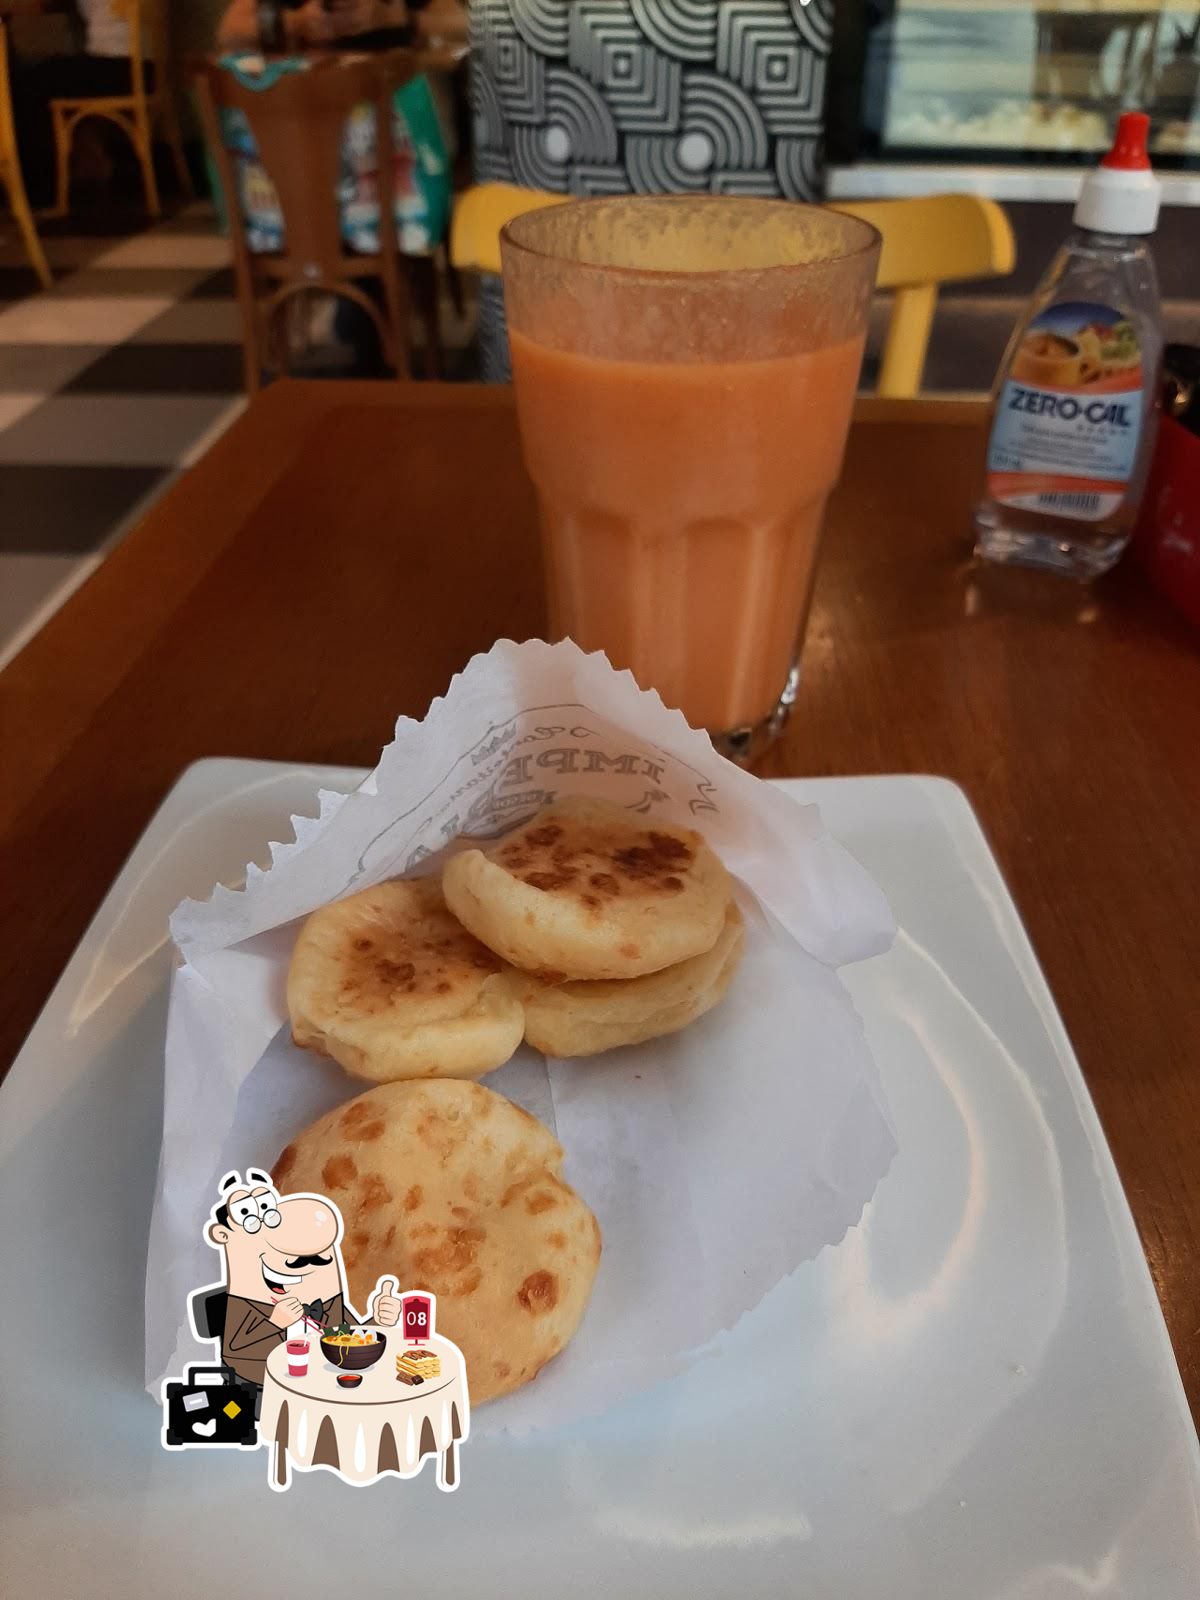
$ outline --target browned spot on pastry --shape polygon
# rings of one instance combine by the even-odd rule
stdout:
[[[553,1248],[560,1249],[565,1249],[567,1245],[567,1237],[565,1233],[556,1230],[548,1235],[548,1242]]]
[[[409,1212],[415,1211],[421,1204],[423,1197],[423,1191],[420,1185],[412,1185],[407,1191],[404,1198],[404,1211]]]
[[[607,873],[592,873],[588,880],[590,886],[594,889],[606,894],[615,895],[620,894],[620,886],[616,878]]]
[[[548,847],[554,845],[562,836],[563,831],[561,826],[551,822],[527,831],[524,837],[527,843],[536,847]]]
[[[322,1170],[322,1179],[327,1188],[348,1188],[358,1174],[356,1163],[350,1155],[342,1153],[329,1157]]]
[[[373,1107],[367,1100],[356,1100],[346,1107],[339,1120],[342,1128],[348,1131],[358,1124],[376,1115]]]
[[[515,872],[519,872],[528,868],[532,863],[532,858],[523,850],[519,844],[510,844],[501,850],[499,860]]]
[[[498,1361],[493,1363],[494,1369],[494,1373],[497,1379],[507,1379],[511,1373],[511,1368],[509,1363]]]
[[[558,1281],[555,1275],[545,1270],[539,1270],[527,1276],[517,1292],[517,1299],[521,1306],[532,1315],[541,1315],[553,1310],[558,1300]]]
[[[475,1268],[478,1245],[485,1237],[485,1230],[476,1226],[444,1229],[441,1241],[417,1250],[414,1255],[413,1264],[416,1271],[437,1280],[444,1285],[453,1276],[468,1274]]]
[[[442,980],[435,985],[435,992],[439,994],[445,994],[451,991],[451,985],[448,981]]]
[[[361,1142],[373,1141],[381,1136],[384,1131],[385,1123],[381,1120],[376,1120],[362,1126],[355,1135],[356,1139]]]
[[[277,1185],[282,1185],[295,1164],[296,1154],[294,1145],[288,1144],[280,1154],[272,1170],[272,1176]]]
[[[456,1282],[444,1288],[442,1292],[444,1297],[451,1298],[463,1298],[475,1292],[482,1280],[481,1271],[477,1268],[472,1268]]]
[[[612,852],[611,859],[619,874],[649,887],[663,887],[669,877],[682,888],[675,874],[693,859],[694,851],[684,842],[666,834],[650,831],[647,836],[649,844],[624,847]]]
[[[661,886],[664,890],[673,891],[677,891],[682,890],[684,886],[682,880],[674,876],[667,876],[661,880]]]
[[[537,1190],[527,1196],[525,1203],[525,1210],[532,1215],[537,1215],[555,1207],[558,1203],[557,1198],[552,1192],[545,1190]]]
[[[427,1112],[416,1127],[416,1135],[439,1159],[445,1165],[466,1136],[467,1129],[458,1124],[458,1118],[439,1115],[435,1112]]]
[[[359,1202],[360,1210],[367,1211],[391,1201],[392,1193],[382,1176],[377,1173],[371,1173],[364,1178],[361,1185]]]
[[[382,956],[376,963],[375,971],[383,982],[399,986],[411,982],[415,976],[415,965],[411,962],[398,962]]]
[[[619,946],[619,953],[628,959],[637,959],[640,955],[640,949],[637,945],[627,941]]]
[[[456,1205],[450,1208],[452,1216],[462,1221],[467,1219],[471,1214],[468,1208]]]
[[[681,864],[689,862],[693,859],[693,851],[685,842],[668,835],[651,830],[649,837],[651,846],[655,853],[665,860],[671,860]]]
[[[522,881],[540,891],[553,891],[567,886],[573,882],[575,877],[574,872],[568,870],[538,871],[526,873]]]
[[[422,1222],[413,1225],[409,1231],[410,1238],[414,1240],[434,1236],[437,1231],[436,1225],[429,1222]]]
[[[419,1139],[428,1146],[436,1147],[443,1142],[446,1136],[444,1122],[441,1116],[436,1112],[428,1112],[421,1117],[417,1125],[416,1132]]]
[[[390,1248],[394,1241],[396,1232],[395,1223],[389,1226],[383,1241],[383,1249]]]
[[[599,897],[591,894],[584,894],[582,897],[582,903],[590,909],[598,909],[602,902]]]
[[[556,985],[566,981],[566,975],[560,971],[553,969],[540,969],[531,974],[545,984]]]
[[[352,942],[352,947],[357,952],[364,953],[373,949],[373,941],[366,937],[357,937]]]
[[[370,1243],[369,1234],[360,1230],[351,1234],[342,1251],[344,1263],[348,1269],[353,1269],[361,1258],[364,1250]]]

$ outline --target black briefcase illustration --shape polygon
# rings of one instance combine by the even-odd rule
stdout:
[[[188,1368],[183,1379],[164,1382],[162,1393],[164,1416],[162,1442],[166,1447],[178,1449],[206,1446],[217,1446],[256,1449],[258,1445],[255,1411],[259,1395],[257,1388],[226,1367],[194,1365]]]

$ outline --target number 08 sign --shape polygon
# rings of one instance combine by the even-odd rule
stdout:
[[[432,1302],[428,1296],[420,1294],[410,1294],[402,1298],[402,1325],[404,1338],[409,1341],[420,1341],[429,1339],[434,1332],[433,1323]]]

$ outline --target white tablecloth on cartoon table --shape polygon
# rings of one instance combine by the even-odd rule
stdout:
[[[304,1470],[325,1466],[341,1473],[348,1481],[365,1484],[389,1473],[406,1479],[418,1473],[426,1456],[437,1455],[438,1482],[453,1486],[457,1473],[457,1444],[469,1432],[469,1405],[465,1366],[458,1348],[436,1335],[415,1348],[429,1349],[441,1358],[441,1374],[410,1387],[396,1377],[395,1357],[406,1345],[397,1329],[383,1330],[388,1344],[380,1360],[362,1372],[362,1381],[356,1388],[342,1388],[337,1381],[339,1369],[326,1360],[316,1337],[312,1338],[307,1375],[289,1376],[286,1345],[282,1342],[267,1359],[259,1435],[274,1445],[271,1473],[276,1484],[285,1485],[290,1464]]]

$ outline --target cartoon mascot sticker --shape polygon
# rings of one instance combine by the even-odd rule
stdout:
[[[226,1173],[204,1231],[205,1241],[223,1255],[224,1277],[190,1296],[190,1320],[197,1339],[217,1345],[221,1362],[212,1366],[192,1365],[184,1379],[164,1381],[162,1443],[172,1451],[210,1446],[248,1450],[269,1446],[268,1482],[278,1492],[288,1488],[292,1470],[330,1469],[350,1485],[365,1485],[385,1476],[414,1477],[427,1457],[435,1456],[438,1487],[451,1492],[459,1482],[458,1445],[468,1437],[470,1417],[465,1363],[457,1346],[435,1332],[436,1298],[425,1291],[398,1293],[395,1277],[380,1277],[362,1318],[348,1299],[341,1249],[344,1223],[336,1203],[317,1193],[278,1195],[265,1172]]]

